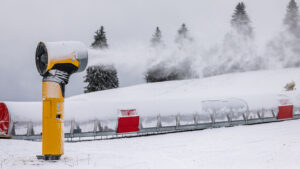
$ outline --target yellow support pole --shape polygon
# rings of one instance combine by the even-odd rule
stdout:
[[[58,158],[64,154],[64,134],[63,130],[64,122],[64,102],[63,91],[59,83],[53,82],[43,82],[42,88],[43,106],[43,119],[42,142],[42,154],[47,158]]]

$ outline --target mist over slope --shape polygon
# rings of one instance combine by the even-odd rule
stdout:
[[[137,79],[138,83],[144,82],[146,71],[157,69],[156,76],[168,76],[175,72],[184,75],[178,79],[189,79],[206,77],[229,73],[268,69],[274,69],[300,66],[300,51],[299,47],[300,42],[298,26],[300,22],[298,7],[295,1],[291,0],[290,2],[286,11],[285,17],[282,21],[281,30],[279,34],[262,44],[257,43],[255,28],[252,27],[253,22],[250,15],[248,15],[247,3],[238,3],[232,15],[227,17],[232,19],[230,28],[221,41],[217,42],[213,45],[207,47],[198,37],[194,37],[192,29],[188,29],[188,37],[180,37],[180,28],[174,40],[167,43],[163,43],[154,47],[150,43],[125,45],[117,49],[96,50],[90,51],[91,65],[104,64],[112,64],[117,66],[121,78],[121,82],[129,79]]]
[[[278,108],[281,99],[286,99],[297,108],[300,104],[299,100],[300,96],[299,91],[285,91],[284,87],[288,82],[295,81],[296,85],[300,84],[300,68],[296,69],[283,69],[277,70],[255,71],[240,73],[234,73],[199,79],[172,81],[138,85],[90,93],[71,97],[66,100],[66,112],[72,112],[65,116],[72,117],[76,119],[81,119],[89,117],[111,115],[116,114],[116,110],[125,109],[137,109],[141,116],[162,114],[160,115],[173,115],[177,113],[186,114],[192,114],[195,112],[202,114],[208,113],[201,109],[205,101],[227,101],[232,99],[239,100],[247,104],[249,110],[255,112],[262,109]],[[81,118],[82,109],[90,113]]]
[[[106,119],[115,117],[120,109],[137,109],[140,116],[173,115],[178,113],[191,115],[196,112],[207,115],[209,112],[203,111],[203,105],[208,101],[222,101],[239,100],[238,102],[246,103],[250,111],[252,111],[256,114],[257,110],[265,109],[276,108],[280,105],[280,100],[285,99],[296,107],[300,107],[300,94],[298,90],[292,91],[285,91],[284,86],[289,82],[294,81],[297,89],[300,82],[300,68],[294,68],[292,69],[269,70],[263,71],[255,71],[240,73],[234,73],[199,79],[173,81],[136,85],[128,87],[124,87],[85,94],[70,97],[65,99],[65,119],[76,119],[77,121],[92,120],[96,118]],[[42,118],[42,106],[41,102],[5,102],[16,121],[32,121],[39,122]],[[222,114],[225,112],[219,112]]]
[[[120,86],[128,86],[140,83],[144,83],[143,74],[147,68],[156,63],[149,60],[145,61],[145,57],[162,58],[155,54],[149,54],[149,42],[156,26],[160,27],[163,39],[168,49],[161,52],[160,56],[169,56],[164,59],[167,63],[174,60],[172,56],[176,53],[179,61],[175,61],[174,65],[181,61],[191,66],[195,72],[201,76],[206,63],[218,63],[222,44],[225,36],[230,30],[230,19],[239,0],[205,0],[201,1],[195,0],[180,1],[168,0],[163,1],[158,0],[146,1],[137,0],[123,1],[96,1],[90,0],[82,1],[78,0],[61,2],[60,0],[44,1],[29,0],[25,1],[12,0],[1,2],[0,11],[0,17],[2,22],[0,30],[0,55],[1,59],[0,66],[0,92],[2,100],[40,100],[41,92],[41,78],[37,72],[34,61],[34,55],[36,46],[39,41],[59,41],[74,40],[83,41],[88,47],[92,42],[93,34],[101,25],[105,25],[110,51],[102,51],[98,56],[98,61],[109,60],[111,55],[112,61],[119,69]],[[288,0],[244,0],[255,36],[254,44],[258,55],[264,58],[265,45],[281,31],[286,11]],[[177,51],[177,47],[174,43],[178,29],[182,23],[186,24],[194,41],[191,50]],[[66,96],[70,96],[83,93],[83,87],[87,85],[83,83],[84,73],[71,75],[70,83],[66,89]],[[197,60],[190,59],[182,59],[182,53],[187,53],[188,57],[197,58]],[[98,64],[102,62],[95,62],[91,59],[89,64]],[[47,7],[47,10],[35,7]],[[76,14],[72,11],[81,11]],[[214,64],[208,64],[208,66],[214,66]]]

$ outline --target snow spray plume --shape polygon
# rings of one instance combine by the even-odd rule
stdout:
[[[246,9],[244,3],[238,3],[235,10],[231,20],[231,30],[225,35],[224,40],[222,45],[213,49],[208,55],[211,55],[203,71],[203,75],[206,77],[220,74],[236,72],[242,72],[246,71],[262,69],[264,67],[262,59],[257,53],[255,44],[254,35],[253,29],[251,25],[251,22],[245,9]]]
[[[89,66],[100,64],[114,65],[117,69],[120,83],[120,86],[126,86],[138,83],[144,83],[147,79],[144,77],[151,72],[155,79],[159,79],[174,80],[196,78],[201,74],[202,70],[197,64],[201,59],[202,48],[192,40],[186,31],[185,34],[182,38],[176,38],[176,42],[166,45],[163,43],[156,43],[155,46],[147,44],[134,44],[118,47],[111,46],[110,48],[103,50],[90,49],[89,51],[90,59]]]
[[[286,65],[291,65],[290,61],[296,65],[300,65],[300,58],[298,62],[294,62],[295,58],[300,52],[300,38],[294,35],[299,35],[300,33],[291,31],[294,26],[299,24],[293,23],[298,21],[298,8],[294,0],[292,0],[288,8],[288,13],[285,20],[285,25],[290,25],[284,30],[290,33],[282,35],[273,42],[268,44],[267,56],[258,54],[255,37],[250,18],[247,13],[245,3],[238,3],[232,16],[231,21],[231,29],[224,37],[223,44],[217,44],[208,50],[205,50],[199,40],[192,37],[186,25],[182,24],[178,30],[177,35],[174,41],[170,43],[163,43],[163,32],[157,27],[150,44],[134,44],[118,47],[114,47],[104,50],[90,50],[90,64],[111,64],[115,65],[119,76],[120,86],[127,86],[139,83],[172,80],[177,80],[211,76],[228,73],[258,70],[273,67],[269,65],[278,65],[278,61]],[[290,57],[285,61],[281,58],[287,55]],[[292,44],[290,48],[286,46]]]
[[[299,59],[300,51],[300,29],[299,10],[298,6],[295,0],[291,0],[288,5],[287,7],[287,11],[283,22],[283,29],[279,34],[279,35],[269,42],[266,47],[265,55],[268,59],[268,68],[280,68],[295,67],[299,67],[300,65],[300,57]]]

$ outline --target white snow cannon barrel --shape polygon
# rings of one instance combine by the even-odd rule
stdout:
[[[65,42],[40,42],[36,50],[36,65],[37,69],[41,76],[45,76],[45,75],[49,70],[54,69],[55,69],[67,71],[68,74],[71,74],[75,72],[82,72],[86,68],[88,61],[88,54],[87,49],[83,43],[75,41],[69,41]],[[79,65],[78,68],[74,68],[72,63],[75,61],[78,61]]]

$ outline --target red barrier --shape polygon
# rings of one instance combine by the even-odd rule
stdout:
[[[118,121],[118,128],[117,132],[120,133],[132,132],[136,132],[139,131],[139,116],[134,116],[136,117],[120,117]]]
[[[0,135],[1,135],[5,134],[4,135],[8,134],[9,126],[9,113],[7,108],[5,104],[4,103],[0,103]]]
[[[279,109],[277,119],[284,119],[293,118],[293,105],[287,105],[285,106],[279,106]]]
[[[139,131],[139,116],[137,114],[135,109],[130,109],[132,110],[120,110],[121,116],[118,120],[118,125],[117,132],[120,133],[135,132]]]

